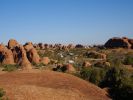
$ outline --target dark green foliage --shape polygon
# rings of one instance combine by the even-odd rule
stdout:
[[[104,76],[104,80],[101,84],[101,87],[109,87],[111,88],[117,86],[115,85],[119,85],[118,84],[121,80],[123,76],[122,77],[123,73],[123,70],[119,70],[121,69],[114,67],[110,69],[107,71],[105,78]],[[104,86],[102,86],[102,85],[103,85]]]
[[[133,65],[133,57],[131,56],[127,56],[124,60],[124,64],[127,65]]]
[[[80,72],[81,78],[86,79],[84,80],[89,80],[89,79],[91,75],[91,70],[92,72],[91,68],[87,69],[82,69]]]
[[[103,79],[105,75],[105,73],[106,71],[100,68],[88,68],[90,69],[85,69],[81,70],[80,74],[82,78],[91,82],[97,85],[101,84],[100,83]]]
[[[19,67],[19,65],[14,65],[8,64],[10,65],[3,65],[3,71],[8,71],[9,72],[17,70]]]
[[[3,97],[5,95],[5,91],[1,88],[0,89],[0,100],[4,100]]]
[[[106,74],[104,79],[101,83],[100,86],[103,87],[108,87],[110,88],[109,91],[111,97],[115,100],[131,100],[133,97],[133,83],[132,85],[133,81],[132,78],[127,74],[125,73],[127,73],[124,69],[116,67],[112,67],[114,68],[109,69]]]
[[[67,66],[66,65],[62,66],[58,65],[60,66],[58,66],[55,68],[53,68],[53,71],[64,72],[68,71],[67,70]]]
[[[131,72],[127,70],[122,67],[115,67],[105,68],[101,68],[91,67],[93,68],[86,69],[82,69],[80,72],[80,77],[84,79],[97,85],[102,88],[108,87],[109,89],[109,93],[110,97],[114,100],[132,100],[133,96],[133,78]],[[117,64],[119,65],[118,61],[116,61],[116,66]]]

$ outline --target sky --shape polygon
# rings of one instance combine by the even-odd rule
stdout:
[[[36,42],[37,43],[41,42],[46,43],[58,43],[67,44],[71,43],[78,44],[104,44],[109,38],[116,37],[121,37],[125,36],[131,38],[133,38],[133,0],[0,0],[0,43],[7,43],[9,39],[13,38],[17,40],[18,42],[23,43],[31,41],[34,43]]]

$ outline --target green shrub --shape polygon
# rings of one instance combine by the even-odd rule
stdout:
[[[9,72],[14,71],[18,69],[19,65],[14,65],[8,64],[10,65],[3,65],[3,70],[1,71],[8,71]]]

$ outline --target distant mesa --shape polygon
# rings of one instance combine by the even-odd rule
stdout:
[[[133,39],[130,39],[126,37],[118,38],[120,37],[116,37],[109,39],[105,44],[104,46],[107,48],[122,48],[133,49]]]

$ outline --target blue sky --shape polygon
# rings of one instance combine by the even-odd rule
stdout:
[[[65,43],[65,44],[69,43],[96,44],[101,44],[106,42],[109,38],[114,37],[119,37],[126,36],[132,38],[133,38],[133,0],[0,0],[0,42],[7,43],[10,38],[14,38],[18,41],[22,43],[24,43],[28,41],[38,42],[51,43]]]

